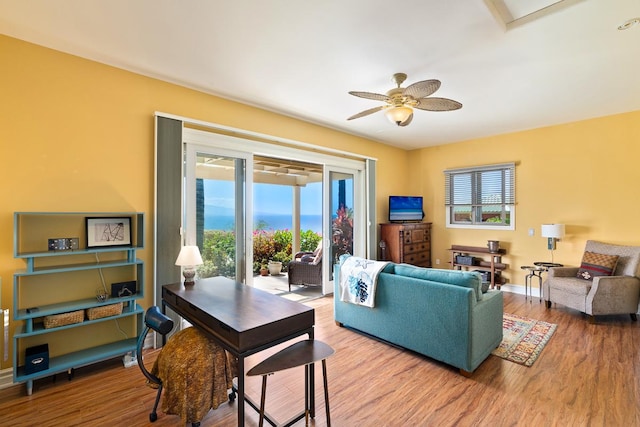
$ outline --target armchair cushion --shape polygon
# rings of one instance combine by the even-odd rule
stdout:
[[[315,256],[314,256],[311,254],[305,254],[307,255],[303,255],[299,260],[301,262],[307,263],[311,263],[314,262]]]
[[[577,273],[577,277],[586,280],[591,280],[597,276],[611,276],[615,270],[619,257],[618,255],[609,255],[596,253],[585,250],[580,267]]]

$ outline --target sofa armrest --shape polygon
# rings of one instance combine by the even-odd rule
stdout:
[[[593,315],[602,314],[611,314],[620,313],[627,314],[636,313],[638,309],[638,303],[640,299],[640,279],[633,276],[598,276],[594,277],[592,286],[587,296],[586,304],[587,314]]]
[[[503,336],[503,318],[504,308],[503,295],[502,291],[496,290],[490,290],[484,294],[483,299],[475,304],[471,313],[472,319],[470,340],[472,341],[471,352],[472,366],[477,366],[501,343]]]
[[[559,277],[576,277],[579,269],[578,267],[553,267],[548,269],[548,278]]]

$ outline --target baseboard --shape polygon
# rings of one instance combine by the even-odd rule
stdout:
[[[0,371],[0,389],[2,389],[7,388],[14,385],[13,380],[13,370],[12,368],[8,368]]]
[[[501,290],[507,292],[519,294],[523,295],[525,294],[525,290],[524,285],[510,284],[503,284],[505,285],[501,285]],[[531,289],[532,298],[533,297],[540,297],[540,288],[535,288],[535,287]]]

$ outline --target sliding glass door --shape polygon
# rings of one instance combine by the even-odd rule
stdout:
[[[363,174],[361,170],[341,168],[326,166],[324,176],[324,196],[325,222],[323,232],[324,240],[323,273],[323,293],[325,294],[333,292],[333,277],[335,264],[337,264],[341,255],[347,254],[365,257],[364,249],[365,221],[364,203],[363,199],[364,189]]]
[[[277,177],[279,185],[284,185],[282,180],[286,178],[292,181],[286,185],[298,186],[309,183],[302,172],[322,175],[322,233],[323,255],[322,260],[323,294],[333,293],[333,266],[343,252],[367,258],[371,239],[376,237],[369,236],[372,222],[375,226],[375,206],[373,197],[366,198],[367,186],[365,179],[368,164],[363,161],[287,147],[199,130],[185,128],[183,134],[185,150],[184,171],[183,243],[199,245],[205,264],[199,268],[200,276],[223,275],[249,285],[253,285],[253,237],[255,205],[253,200],[255,176],[269,174],[270,183]],[[296,170],[301,162],[307,167],[315,164],[314,170]],[[224,242],[217,245],[211,244],[210,236],[223,237],[214,240]],[[305,206],[293,210],[299,216]],[[301,224],[293,224],[298,229]]]
[[[185,244],[196,245],[200,248],[204,264],[198,267],[198,277],[203,278],[217,276],[226,276],[239,282],[250,283],[252,276],[250,267],[252,260],[251,251],[247,251],[247,230],[251,230],[251,216],[246,214],[250,199],[251,179],[251,158],[247,154],[187,143],[185,162],[185,193],[184,226],[183,235]]]

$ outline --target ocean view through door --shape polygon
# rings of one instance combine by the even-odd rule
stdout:
[[[227,153],[204,147],[190,146],[187,150],[186,185],[187,202],[185,211],[186,223],[184,232],[186,241],[199,246],[204,264],[198,267],[198,278],[218,276],[224,276],[240,282],[247,282],[247,254],[245,240],[247,194],[250,194],[250,188],[247,184],[247,165],[252,163],[240,153]]]
[[[205,265],[198,267],[198,277],[224,276],[249,285],[255,285],[264,281],[260,276],[265,273],[279,283],[278,288],[291,293],[322,284],[322,294],[333,293],[333,265],[342,253],[348,253],[359,256],[366,256],[368,230],[364,228],[368,221],[365,178],[367,169],[367,162],[353,158],[347,158],[220,135],[200,130],[185,128],[183,138],[185,150],[184,167],[183,244],[197,244],[201,251]],[[311,251],[319,255],[310,258],[318,265],[316,278],[296,278],[288,273],[289,262],[297,252]],[[277,271],[278,263],[283,268]]]

